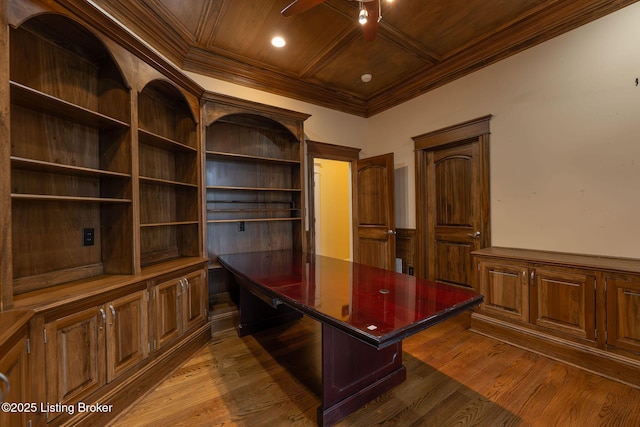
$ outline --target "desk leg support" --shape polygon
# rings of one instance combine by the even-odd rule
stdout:
[[[322,406],[318,408],[317,420],[319,426],[327,426],[332,425],[380,395],[401,383],[406,379],[406,369],[402,364],[402,341],[381,349],[377,349],[354,338],[326,324],[322,324]]]
[[[286,306],[281,304],[275,307],[241,286],[240,289],[240,316],[238,328],[238,335],[242,337],[248,335],[302,318],[301,313]]]

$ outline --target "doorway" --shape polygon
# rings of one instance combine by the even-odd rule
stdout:
[[[314,194],[315,254],[351,261],[353,260],[353,240],[352,225],[353,221],[352,206],[351,163],[346,161],[315,158],[314,163]]]
[[[308,252],[353,261],[357,243],[353,239],[356,231],[354,218],[357,218],[357,207],[354,201],[355,175],[360,149],[312,141],[307,141],[307,173],[309,193],[309,219]],[[340,199],[340,206],[334,199],[334,195]]]
[[[489,115],[481,118],[415,137],[416,169],[416,215],[418,246],[417,274],[421,277],[451,284],[477,288],[472,252],[490,245],[489,145]]]

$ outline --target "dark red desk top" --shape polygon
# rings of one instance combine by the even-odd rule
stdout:
[[[467,289],[438,283],[338,259],[289,251],[272,251],[225,255],[219,257],[220,263],[238,277],[251,292],[271,300],[274,306],[283,303],[315,319],[328,324],[376,347],[384,347],[481,303],[483,296]]]

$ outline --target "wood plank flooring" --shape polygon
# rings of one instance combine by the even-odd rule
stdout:
[[[407,369],[407,380],[343,420],[337,426],[580,426],[606,426],[625,427],[640,426],[640,390],[598,376],[468,331],[469,317],[466,313],[406,339],[403,344],[403,361]],[[111,427],[152,426],[314,426],[318,407],[320,326],[315,322],[305,318],[289,325],[243,338],[230,331],[215,338],[155,389],[112,423]]]

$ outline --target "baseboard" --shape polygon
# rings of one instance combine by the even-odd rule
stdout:
[[[238,310],[217,314],[213,314],[210,316],[211,330],[211,335],[214,336],[230,330],[235,330],[239,322],[239,314]]]
[[[552,336],[476,312],[472,314],[470,330],[474,332],[515,346],[570,365],[607,378],[617,381],[636,388],[640,388],[640,361],[632,359],[609,352]]]

